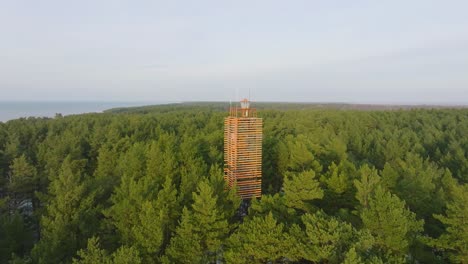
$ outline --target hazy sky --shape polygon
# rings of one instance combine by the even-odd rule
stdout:
[[[202,1],[128,1],[0,0],[0,100],[117,100],[121,101],[228,100],[247,95],[250,88],[252,100],[267,101],[290,101],[462,103],[468,103],[468,1],[393,0],[389,1],[275,1],[271,0],[259,1]]]

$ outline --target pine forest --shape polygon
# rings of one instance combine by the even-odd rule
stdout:
[[[103,113],[62,116],[58,114],[55,118],[22,118],[0,124],[0,263],[119,263],[436,263],[468,263],[468,109],[356,109],[351,107],[298,104],[257,103],[258,115],[263,119],[262,198],[242,201],[234,189],[227,188],[223,176],[223,120],[228,115],[227,103],[185,103],[112,110]]]

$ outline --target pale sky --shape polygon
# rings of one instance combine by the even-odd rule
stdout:
[[[180,1],[56,0],[0,0],[0,101],[15,100],[155,101],[232,100],[247,96],[250,88],[252,100],[267,101],[357,102],[365,103],[468,103],[468,1],[393,0],[389,1],[333,1],[293,0],[237,1],[212,0]]]

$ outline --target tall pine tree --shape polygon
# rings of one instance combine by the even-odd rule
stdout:
[[[94,198],[89,192],[82,171],[84,165],[82,161],[72,161],[70,157],[67,157],[62,164],[59,175],[51,183],[49,187],[49,198],[47,202],[46,212],[41,221],[41,239],[35,246],[32,253],[35,261],[39,263],[59,263],[69,261],[78,249],[85,245],[87,239],[95,230],[96,226],[95,221],[96,213],[93,207],[93,202]]]
[[[439,238],[432,240],[429,244],[441,249],[446,250],[450,259],[455,263],[468,263],[468,184],[458,185],[456,184],[452,186],[451,194],[452,198],[450,202],[448,203],[445,215],[436,215],[434,216],[446,226],[446,232],[442,234]]]

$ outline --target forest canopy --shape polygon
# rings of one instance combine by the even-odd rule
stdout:
[[[19,119],[0,124],[0,263],[312,263],[468,263],[468,109],[443,109],[363,110],[283,104],[263,104],[258,114],[264,120],[262,198],[249,201],[241,201],[234,190],[227,190],[223,177],[223,120],[227,115],[227,104],[198,104],[179,104],[129,109],[117,109],[99,114],[86,114],[62,117]]]

